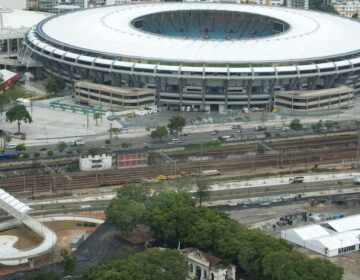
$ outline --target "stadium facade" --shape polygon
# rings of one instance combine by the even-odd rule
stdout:
[[[334,109],[352,106],[353,94],[360,90],[360,22],[314,11],[255,5],[212,3],[160,3],[148,4],[113,6],[88,9],[51,17],[44,20],[27,33],[22,54],[24,62],[30,57],[43,64],[45,71],[59,75],[74,85],[78,81],[86,80],[89,87],[75,92],[82,104],[89,100],[116,107],[112,102],[112,96],[107,92],[99,92],[96,96],[89,94],[93,83],[116,87],[153,89],[156,103],[171,106],[190,106],[195,109],[221,111],[253,106],[273,109],[277,93],[286,98],[286,92],[291,92],[290,110],[318,110],[317,101],[322,100],[322,109]],[[299,105],[296,95],[301,95],[311,90],[310,100],[302,99],[305,105]],[[326,89],[331,89],[331,94],[326,94]],[[328,105],[323,106],[326,97]]]

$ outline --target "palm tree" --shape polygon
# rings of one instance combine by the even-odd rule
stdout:
[[[58,143],[57,146],[57,151],[62,154],[65,150],[67,148],[67,144],[64,142],[62,141]]]
[[[199,199],[199,206],[201,207],[204,200],[210,196],[209,187],[209,185],[207,181],[202,178],[199,178],[196,180],[197,190],[196,194]]]
[[[98,125],[98,121],[101,117],[101,114],[99,113],[94,113],[93,118],[96,122],[96,127]]]

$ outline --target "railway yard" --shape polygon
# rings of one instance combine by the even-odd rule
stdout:
[[[357,163],[359,155],[359,137],[355,134],[329,135],[320,137],[297,139],[286,139],[274,141],[250,142],[223,145],[215,149],[193,152],[181,151],[177,152],[167,151],[168,157],[159,156],[161,162],[157,161],[157,164],[127,169],[114,169],[106,171],[88,172],[76,172],[72,173],[56,172],[58,169],[54,168],[55,172],[48,172],[42,170],[36,163],[32,163],[31,172],[18,172],[16,176],[1,179],[0,187],[11,193],[27,193],[33,196],[50,193],[59,195],[81,190],[105,188],[117,186],[127,183],[138,182],[144,179],[153,179],[160,174],[165,175],[179,176],[193,175],[203,170],[217,170],[222,174],[211,178],[213,180],[236,179],[246,179],[252,176],[267,176],[271,174],[289,174],[297,172],[311,171],[315,165],[318,170],[348,169],[357,167]],[[149,152],[157,156],[157,150]],[[42,173],[36,171],[41,169]]]

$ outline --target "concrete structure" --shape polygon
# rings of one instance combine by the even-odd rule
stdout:
[[[360,1],[356,1],[358,0],[354,1],[350,1],[341,3],[336,3],[334,6],[335,10],[341,15],[348,17],[352,17],[354,14],[358,14],[359,16],[360,10]]]
[[[235,280],[235,276],[236,268],[234,265],[225,263],[224,261],[217,257],[202,251],[195,248],[189,248],[181,250],[181,254],[185,257],[189,265],[189,275],[188,279],[205,280]]]
[[[75,81],[75,101],[83,105],[94,106],[101,106],[104,108],[111,110],[123,109],[136,107],[143,106],[147,106],[154,105],[155,101],[155,90],[150,88],[141,88],[121,87],[117,87],[93,83],[88,81]]]
[[[7,265],[14,265],[19,264],[30,261],[30,266],[32,262],[32,259],[48,252],[54,247],[57,241],[57,237],[55,233],[42,224],[37,220],[31,217],[27,214],[31,209],[26,205],[15,198],[6,192],[0,188],[0,208],[2,209],[17,219],[21,223],[29,228],[34,232],[39,235],[43,238],[42,242],[37,246],[28,250],[22,250],[16,249],[10,245],[6,247],[6,250],[0,250],[0,263]],[[0,229],[2,228],[0,224]]]
[[[38,12],[28,11],[13,9],[0,9],[0,66],[11,66],[20,67],[25,65],[20,63],[17,59],[18,55],[20,54],[22,43],[26,33],[32,27],[50,15]],[[28,66],[32,66],[34,65],[32,60],[28,60]]]
[[[280,92],[276,93],[275,97],[274,106],[282,111],[280,112],[291,113],[292,114],[318,112],[331,111],[343,109],[348,109],[352,107],[354,103],[354,97],[353,88],[346,86],[340,86],[334,88],[308,91],[304,90],[296,91]]]
[[[351,216],[335,220],[331,220],[318,225],[313,225],[290,229],[284,230],[280,233],[282,238],[298,245],[326,256],[331,257],[353,251],[360,250],[359,243],[360,245],[360,214]]]
[[[46,71],[60,75],[68,81],[85,80],[117,87],[122,86],[141,88],[153,87],[155,91],[157,104],[167,104],[173,106],[191,106],[195,108],[223,112],[229,109],[239,109],[243,107],[260,106],[271,110],[275,92],[299,90],[306,86],[307,90],[326,89],[345,84],[358,91],[360,84],[360,23],[333,15],[306,10],[274,7],[269,6],[213,3],[160,3],[150,4],[107,6],[70,13],[45,20],[30,31],[26,38],[23,61],[30,57],[43,64]]]
[[[79,159],[79,164],[81,172],[82,171],[94,171],[99,170],[97,171],[111,169],[112,165],[112,156],[108,154],[104,154],[100,155],[93,155],[95,156],[89,155],[81,155]]]

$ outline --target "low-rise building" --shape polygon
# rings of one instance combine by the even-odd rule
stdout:
[[[81,155],[79,159],[79,167],[81,171],[96,171],[107,170],[112,168],[112,156],[109,154],[104,154],[100,155]]]
[[[109,110],[114,109],[122,109],[135,108],[137,107],[154,105],[155,101],[155,90],[151,88],[139,88],[119,87],[111,86],[84,81],[76,81],[75,84],[75,101],[83,105],[92,106],[100,106]]]
[[[360,1],[347,1],[349,2],[338,3],[334,5],[335,10],[341,15],[348,17],[352,17],[353,15],[358,14],[360,13]]]
[[[202,251],[195,248],[189,248],[181,250],[182,255],[186,258],[189,265],[189,275],[188,279],[191,280],[195,279],[198,280],[235,280],[236,267],[234,265],[226,263],[221,259],[217,257]]]
[[[331,257],[350,252],[358,251],[360,248],[360,214],[347,217],[328,221],[320,224],[312,225],[289,229],[281,231],[281,238],[282,238],[290,242],[325,256]]]
[[[353,88],[346,86],[339,86],[339,87],[320,90],[301,90],[281,92],[277,92],[275,96],[274,106],[282,111],[282,112],[294,114],[310,114],[315,112],[328,111],[334,111],[342,109],[348,109],[352,107],[354,101],[354,97]]]

